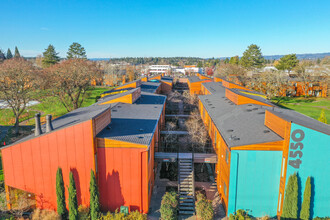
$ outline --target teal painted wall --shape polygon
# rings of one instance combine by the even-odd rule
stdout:
[[[276,215],[280,178],[282,154],[282,151],[231,151],[231,158],[230,179],[229,188],[228,215],[239,209],[250,210],[249,213],[256,217],[260,217],[265,215],[274,216]]]
[[[296,144],[300,142],[304,145],[301,148],[301,144],[297,145],[297,149],[293,149],[290,147],[287,168],[287,180],[292,173],[297,172],[301,182],[301,198],[302,200],[306,180],[308,176],[313,177],[315,189],[313,213],[314,213],[313,217],[319,216],[320,217],[330,216],[330,136],[296,124],[292,123],[291,128],[290,146]],[[301,162],[299,167],[295,168],[289,164],[290,159],[293,161],[299,159]],[[301,130],[304,134],[304,138],[300,138],[300,132],[296,130]],[[290,157],[290,152],[298,155],[295,157]],[[301,151],[302,155],[297,154],[296,151]],[[293,138],[293,132],[296,131],[295,138]]]

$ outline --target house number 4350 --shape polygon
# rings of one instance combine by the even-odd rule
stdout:
[[[292,159],[289,160],[289,165],[297,169],[301,166],[300,165],[302,162],[300,158],[302,158],[303,154],[301,150],[302,150],[304,146],[302,142],[303,138],[304,140],[305,135],[304,131],[300,129],[297,129],[292,132],[291,137],[292,141],[294,141],[290,144],[290,148],[289,157],[292,158],[298,158],[294,160]],[[296,157],[298,156],[299,158]]]

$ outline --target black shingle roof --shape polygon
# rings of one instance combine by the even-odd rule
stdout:
[[[111,118],[110,129],[106,128],[97,135],[98,138],[110,139],[133,143],[144,145],[150,145],[152,139],[161,114],[162,113],[166,97],[161,95],[146,93],[142,92],[141,97],[133,104],[119,103],[111,109]]]
[[[217,94],[213,95],[207,95],[199,96],[200,99],[215,125],[221,134],[223,138],[229,147],[248,145],[254,144],[271,142],[283,140],[281,137],[264,125],[265,112],[264,108],[258,105],[251,104],[241,105],[236,105],[228,99],[222,94]]]

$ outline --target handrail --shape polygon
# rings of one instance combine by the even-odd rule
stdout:
[[[195,178],[194,171],[194,146],[193,144],[192,159],[192,188],[193,194],[192,192],[193,196],[193,202],[195,208],[195,180],[194,176]],[[194,212],[196,215],[196,211],[194,207]]]

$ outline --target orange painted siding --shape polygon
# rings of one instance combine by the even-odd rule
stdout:
[[[89,191],[90,171],[94,169],[93,142],[92,125],[91,121],[87,121],[73,126],[49,133],[44,134],[40,136],[24,142],[2,149],[2,154],[4,170],[5,182],[7,186],[15,188],[35,194],[37,207],[43,209],[52,209],[56,210],[56,194],[55,190],[56,180],[56,174],[58,167],[62,167],[64,182],[65,186],[69,185],[69,172],[72,171],[77,184],[77,190],[78,204],[89,205]],[[66,187],[66,197],[68,200],[68,192]]]
[[[222,82],[222,79],[218,77],[214,77],[214,82]]]
[[[226,90],[226,97],[237,105],[250,104],[255,104],[260,105],[267,106],[271,107],[272,105],[267,104],[253,99],[251,98],[246,97],[235,93],[227,89]]]
[[[227,88],[234,88],[246,90],[251,91],[253,90],[247,88],[233,83],[223,80],[222,81],[222,85]]]

